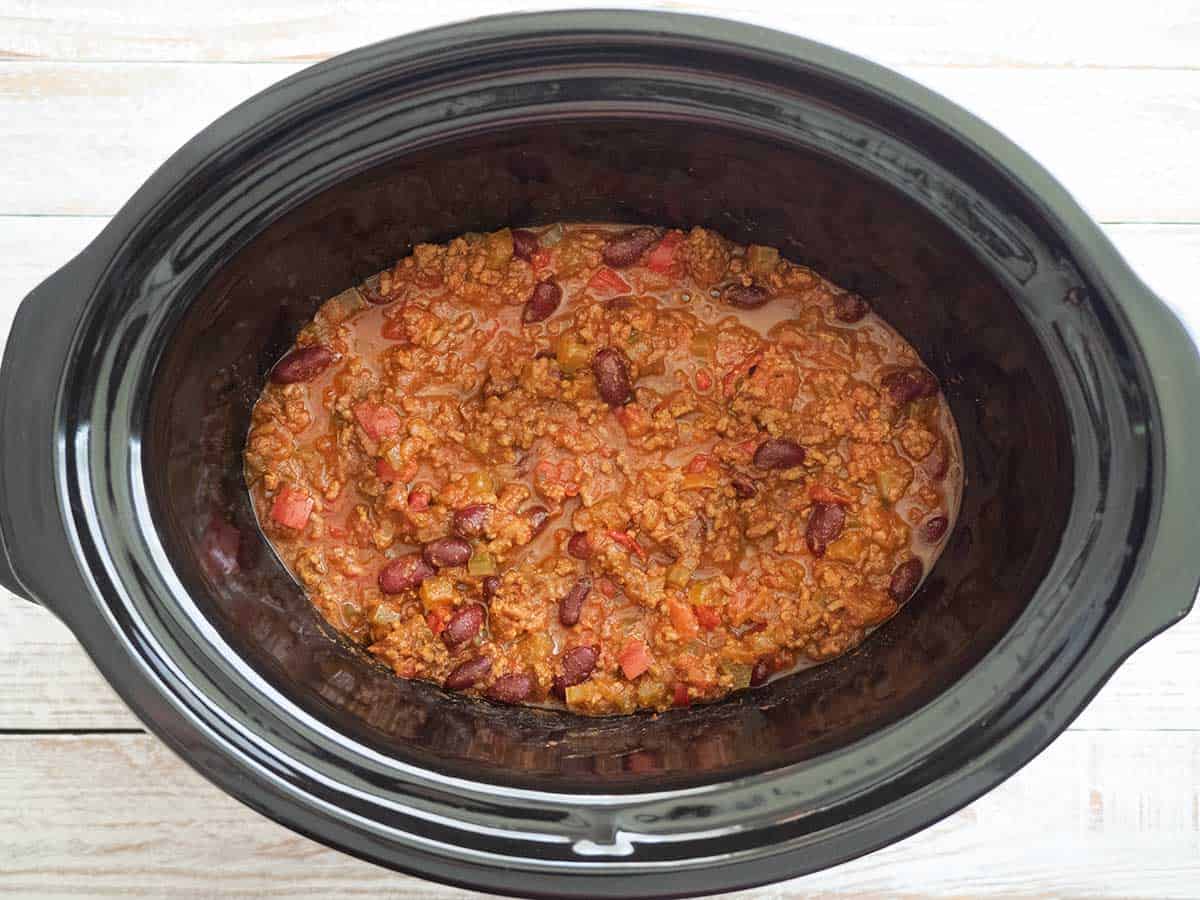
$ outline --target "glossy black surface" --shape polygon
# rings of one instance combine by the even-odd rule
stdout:
[[[1200,443],[1184,402],[1200,385],[1200,363],[1180,326],[1126,268],[1096,228],[1040,168],[984,125],[904,79],[844,54],[775,33],[697,18],[629,13],[570,13],[484,20],[377,45],[313,68],[250,101],[205,131],[155,175],[90,248],[22,304],[0,375],[0,527],[22,589],[55,609],[142,718],[198,769],[250,804],[309,835],[382,863],[487,890],[623,897],[707,892],[810,872],[895,840],[958,807],[1014,771],[1062,730],[1123,657],[1190,607],[1199,565],[1189,544],[1200,491],[1182,469]],[[448,700],[432,687],[401,683],[328,638],[253,526],[237,462],[249,410],[267,367],[322,299],[401,256],[412,242],[483,228],[569,217],[712,225],[734,238],[772,244],[871,298],[941,376],[962,431],[969,477],[960,522],[931,578],[900,616],[849,657],[731,701],[657,717],[597,721]],[[239,531],[238,570],[220,571],[206,551],[217,533]]]

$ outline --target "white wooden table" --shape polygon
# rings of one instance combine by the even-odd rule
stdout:
[[[1200,333],[1200,5],[1191,0],[1123,4],[1115,12],[1096,2],[927,0],[872,6],[857,0],[666,0],[643,5],[721,14],[792,30],[887,63],[963,104],[1002,129],[1049,167],[1102,223],[1146,280]],[[403,31],[530,4],[469,0],[412,3],[381,0],[278,0],[230,5],[168,0],[0,0],[0,341],[22,296],[89,241],[124,200],[173,149],[234,103],[317,60]],[[0,591],[0,892],[22,895],[369,895],[450,898],[468,894],[394,874],[323,848],[242,807],[196,775],[143,730],[94,670],[71,636],[51,615]],[[1072,727],[1032,764],[992,793],[947,820],[890,848],[820,875],[739,895],[743,900],[805,896],[1200,897],[1200,612],[1134,655]]]

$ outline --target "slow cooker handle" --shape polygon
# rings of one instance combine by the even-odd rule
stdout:
[[[1200,507],[1200,480],[1195,473],[1195,461],[1200,458],[1200,416],[1196,416],[1195,401],[1200,394],[1200,352],[1192,335],[1166,304],[1145,286],[1140,284],[1142,299],[1125,307],[1146,358],[1152,362],[1151,371],[1162,420],[1164,491],[1156,529],[1151,538],[1151,550],[1133,591],[1132,603],[1122,605],[1128,612],[1119,628],[1121,649],[1127,654],[1155,635],[1185,617],[1193,607],[1200,584],[1200,550],[1195,538],[1196,515]]]
[[[67,577],[78,570],[68,541],[54,476],[56,456],[55,424],[57,395],[69,347],[81,311],[90,293],[87,287],[95,273],[87,250],[37,286],[19,305],[0,362],[0,585],[20,597],[44,605],[65,590],[77,594],[78,587],[67,588]]]

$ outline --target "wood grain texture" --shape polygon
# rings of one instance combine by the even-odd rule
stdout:
[[[0,58],[29,59],[217,61],[280,61],[317,60],[400,33],[487,14],[549,8],[637,7],[699,13],[755,22],[790,31],[888,63],[1005,66],[1195,68],[1200,64],[1195,45],[1200,38],[1200,7],[1188,0],[1106,6],[1102,9],[1087,0],[1011,0],[1002,4],[980,4],[971,0],[927,0],[894,8],[844,0],[811,0],[802,4],[771,0],[622,0],[558,0],[554,2],[513,2],[509,0],[443,0],[435,4],[397,4],[383,0],[275,0],[224,7],[217,17],[205,5],[133,0],[118,4],[104,0],[9,0],[0,11]]]
[[[0,891],[23,896],[366,896],[457,898],[480,896],[399,876],[324,848],[257,815],[208,784],[151,737],[141,735],[0,737],[0,795],[22,801],[0,805]],[[1152,733],[1129,731],[1118,734],[1067,733],[1020,773],[974,804],[919,834],[869,856],[823,873],[730,897],[759,900],[808,896],[867,897],[1100,897],[1195,898],[1200,871],[1200,732]]]
[[[0,64],[0,121],[5,122],[4,153],[0,155],[0,214],[111,215],[170,154],[220,114],[273,83],[304,68],[300,65],[92,63],[14,61]],[[1200,222],[1200,170],[1183,150],[1200,134],[1200,70],[1119,70],[966,68],[904,65],[899,70],[961,104],[1002,130],[1052,171],[1094,216],[1103,221],[1156,222]]]

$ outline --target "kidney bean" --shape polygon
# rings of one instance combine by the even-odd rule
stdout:
[[[813,504],[806,528],[806,543],[810,551],[816,556],[820,557],[824,556],[827,546],[841,534],[846,516],[842,505],[818,502]]]
[[[881,380],[881,385],[887,390],[894,403],[899,404],[935,395],[939,389],[936,377],[926,369],[916,367],[890,373]]]
[[[648,249],[658,241],[658,234],[654,229],[641,228],[625,232],[609,240],[602,251],[603,262],[613,268],[623,268],[635,264]]]
[[[540,248],[540,243],[538,238],[533,232],[523,229],[512,230],[513,250],[513,255],[528,262]]]
[[[547,526],[550,516],[550,512],[545,506],[537,505],[526,510],[525,513],[531,527],[534,535],[539,534]]]
[[[502,676],[492,683],[487,692],[487,696],[494,700],[507,703],[518,703],[524,700],[532,693],[534,686],[533,677],[527,673],[517,673]]]
[[[270,374],[270,380],[279,384],[288,384],[309,381],[326,369],[333,362],[333,355],[329,349],[319,344],[293,350],[276,363]]]
[[[936,516],[925,522],[924,529],[924,534],[927,541],[931,543],[936,543],[943,537],[948,527],[948,518],[944,516]]]
[[[444,537],[429,542],[424,545],[422,552],[423,559],[432,566],[442,568],[465,565],[470,558],[472,551],[471,543],[460,537]]]
[[[949,465],[949,453],[945,441],[939,438],[932,450],[920,463],[922,469],[931,479],[939,480],[946,475]]]
[[[384,594],[395,594],[417,587],[427,578],[435,574],[435,569],[415,553],[393,559],[379,572],[378,581],[380,589]]]
[[[476,538],[484,536],[494,508],[491,504],[476,503],[465,506],[457,510],[453,516],[452,529],[459,536],[465,538]]]
[[[444,683],[444,687],[449,690],[463,690],[470,687],[487,676],[490,671],[492,663],[488,657],[482,656],[462,663],[450,672]]]
[[[632,385],[627,361],[621,351],[609,346],[596,352],[591,363],[592,370],[600,397],[611,406],[621,406],[630,401],[632,394]]]
[[[562,673],[560,677],[564,687],[577,685],[587,680],[593,672],[599,656],[597,648],[593,646],[578,646],[565,652],[562,657]]]
[[[752,669],[749,685],[754,686],[759,686],[766,682],[769,677],[772,673],[773,667],[770,659],[764,656],[759,658],[755,663]]]
[[[802,446],[790,440],[779,438],[769,438],[760,445],[754,454],[753,461],[754,465],[766,469],[789,469],[800,465],[805,461],[806,451]]]
[[[550,317],[560,305],[562,298],[562,289],[555,281],[545,280],[537,283],[532,290],[523,310],[522,320],[526,323],[533,323],[540,322]]]
[[[482,582],[482,591],[484,600],[489,603],[494,598],[500,587],[501,580],[498,576],[492,575],[484,578]]]
[[[916,589],[924,573],[923,566],[920,560],[913,559],[900,564],[893,572],[889,588],[889,595],[898,603],[902,603],[909,599]]]
[[[838,320],[849,323],[857,322],[866,316],[870,309],[866,301],[859,295],[852,293],[838,294],[834,301],[834,315]]]
[[[485,608],[478,604],[470,604],[460,609],[450,618],[441,634],[444,641],[449,647],[455,647],[468,641],[475,637],[482,627],[485,617]]]
[[[741,499],[748,499],[756,495],[757,489],[755,485],[748,479],[740,475],[736,475],[731,478],[731,483],[734,489],[736,496]]]
[[[590,577],[585,576],[578,579],[559,602],[559,621],[565,627],[571,627],[579,623],[584,603],[592,590],[592,581]]]
[[[593,552],[587,532],[574,532],[568,541],[566,547],[568,554],[577,559],[584,560],[589,558]]]
[[[763,287],[756,285],[733,284],[726,287],[722,293],[722,299],[728,304],[735,307],[745,309],[753,309],[758,308],[766,304],[770,298],[769,292]]]

